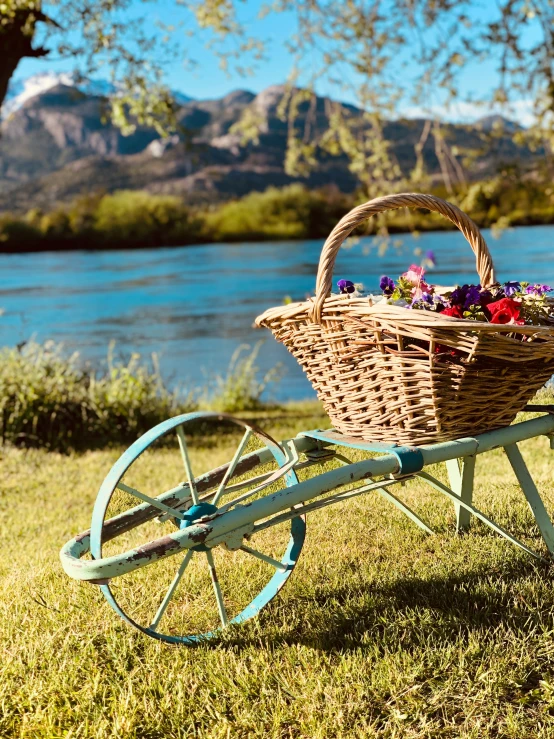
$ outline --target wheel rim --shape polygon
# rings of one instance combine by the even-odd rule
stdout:
[[[253,495],[262,495],[274,485],[292,486],[299,481],[280,445],[268,435],[253,425],[225,414],[195,413],[176,417],[154,427],[133,444],[114,465],[101,487],[94,507],[91,528],[91,553],[94,558],[103,557],[103,533],[108,509],[115,493],[124,492],[144,502],[157,505],[154,515],[165,512],[158,498],[126,485],[122,480],[141,456],[155,443],[172,432],[176,434],[188,484],[187,492],[193,495],[169,510],[181,513],[180,528],[189,525],[196,515],[200,516],[211,513],[205,506],[215,506],[212,510],[232,508]],[[268,581],[244,607],[238,607],[235,591],[232,598],[232,615],[228,615],[218,576],[220,565],[227,575],[238,568],[227,559],[235,554],[218,546],[208,550],[203,546],[176,555],[142,569],[161,567],[169,568],[174,575],[160,603],[152,621],[146,624],[129,612],[129,603],[121,603],[122,598],[111,584],[101,585],[101,590],[112,608],[128,623],[151,637],[172,643],[191,644],[211,639],[220,634],[222,626],[242,623],[253,617],[279,593],[294,569],[304,542],[305,534],[305,519],[299,515],[290,521],[286,531],[279,531],[280,539],[287,535],[288,542],[278,547],[285,554],[270,556],[244,541],[240,548],[241,556],[247,556],[249,566],[243,567],[245,573],[255,570],[252,560],[256,560],[256,581],[261,578],[259,571],[263,564],[265,573],[275,570]],[[209,573],[220,622],[216,627],[185,634],[166,633],[160,626],[169,608],[177,609],[177,593],[182,592],[185,578],[190,576],[196,590],[198,574],[198,557]],[[244,435],[231,461],[205,475],[194,477],[187,441],[187,429],[198,422],[224,424],[244,429]],[[258,475],[254,475],[251,484],[248,475],[266,464],[254,464],[250,458],[257,455],[256,451],[248,453],[248,445],[253,438],[264,445],[269,453],[271,471],[261,473],[265,479],[257,484]],[[191,606],[192,595],[187,591],[185,602],[178,611],[181,618]],[[217,480],[205,488],[214,472],[218,472]],[[127,576],[123,575],[112,582],[120,584]],[[111,536],[106,540],[115,542],[118,536]],[[240,472],[245,465],[249,474]],[[246,584],[241,580],[241,594]],[[226,468],[227,474],[217,471]],[[257,588],[255,583],[249,587]]]

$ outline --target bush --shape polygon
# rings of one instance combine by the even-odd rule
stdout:
[[[64,357],[60,347],[49,342],[44,345],[29,343],[21,350],[6,348],[0,350],[0,434],[3,442],[7,441],[19,446],[45,448],[64,452],[74,449],[87,449],[113,444],[129,444],[148,429],[171,416],[193,410],[195,405],[191,398],[182,399],[165,387],[156,366],[152,370],[142,363],[135,353],[127,364],[114,361],[111,351],[108,356],[108,372],[100,377],[79,367],[77,353],[68,358]]]
[[[492,179],[471,185],[462,201],[461,206],[467,212],[482,226],[490,226],[500,221],[515,225],[524,225],[538,223],[554,222],[554,199],[552,189],[540,182],[529,178],[523,179],[509,171]]]
[[[0,251],[20,251],[31,250],[40,248],[42,235],[39,229],[23,220],[19,219],[15,216],[8,215],[0,216]]]
[[[280,380],[282,373],[282,365],[277,365],[266,373],[261,380],[259,378],[259,369],[256,364],[258,353],[263,342],[258,342],[250,352],[244,356],[244,352],[250,350],[250,346],[245,344],[239,346],[232,355],[226,375],[216,375],[210,383],[211,390],[205,391],[201,399],[202,406],[218,411],[232,413],[252,410],[256,410],[267,404],[261,401],[261,397],[270,383],[274,383]]]
[[[261,193],[255,192],[235,201],[214,206],[210,209],[192,211],[178,197],[154,195],[144,191],[121,191],[110,194],[97,194],[79,198],[68,206],[61,206],[48,213],[32,208],[24,218],[8,214],[0,217],[0,251],[34,251],[47,249],[118,248],[174,246],[213,241],[240,241],[325,238],[344,214],[351,208],[355,201],[353,197],[342,195],[335,189],[310,191],[298,183],[280,189],[272,187]],[[554,223],[554,190],[549,181],[507,170],[496,177],[471,184],[467,190],[452,195],[442,186],[435,186],[432,191],[440,197],[455,200],[481,226],[524,225]],[[418,230],[441,230],[454,228],[449,221],[435,214],[421,211],[394,211],[384,218],[390,233]],[[359,234],[366,233],[366,225],[358,229]],[[375,220],[374,229],[381,223]]]
[[[38,447],[61,452],[99,448],[112,445],[128,445],[158,423],[179,414],[198,409],[198,394],[203,407],[230,413],[258,409],[266,405],[260,399],[269,384],[282,374],[279,366],[267,372],[260,381],[256,360],[261,342],[248,355],[243,354],[250,347],[242,345],[234,352],[226,376],[215,376],[202,392],[183,394],[177,391],[171,392],[163,383],[155,354],[152,367],[147,366],[137,354],[133,354],[128,362],[114,361],[112,345],[108,352],[107,371],[100,376],[80,366],[78,354],[66,357],[61,346],[49,341],[43,345],[31,341],[20,350],[6,347],[0,350],[0,441],[23,447]]]
[[[205,232],[215,241],[228,241],[261,239],[290,239],[315,238],[326,236],[339,219],[348,211],[349,205],[345,197],[336,194],[332,195],[309,191],[298,183],[279,189],[271,187],[262,193],[252,193],[239,200],[221,205],[217,209],[206,216]]]
[[[192,218],[190,212],[176,196],[157,196],[141,191],[121,191],[110,195],[105,195],[99,202],[95,212],[94,230],[100,241],[117,245],[152,246],[191,243],[199,233],[199,222]]]

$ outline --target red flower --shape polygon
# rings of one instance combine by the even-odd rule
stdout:
[[[452,317],[459,318],[463,318],[463,312],[461,306],[457,305],[445,309],[440,312],[440,316],[445,315]],[[458,356],[457,350],[447,346],[438,343],[435,347],[435,354],[447,354],[453,357]]]
[[[463,318],[463,312],[461,306],[457,305],[445,309],[439,314],[458,318]]]
[[[520,319],[521,311],[521,303],[509,298],[505,298],[491,303],[484,308],[486,312],[490,317],[490,322],[494,324],[506,324],[523,325],[524,321]]]
[[[434,350],[435,354],[448,354],[452,356],[457,356],[458,352],[454,349],[445,345],[440,344],[436,344]]]

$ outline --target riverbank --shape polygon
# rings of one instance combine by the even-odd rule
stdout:
[[[340,218],[364,198],[357,196],[346,196],[333,189],[311,192],[299,185],[292,185],[281,189],[271,188],[262,193],[252,193],[238,200],[204,208],[192,208],[176,197],[154,195],[140,191],[124,191],[78,199],[72,205],[60,207],[48,214],[31,208],[25,215],[4,214],[0,216],[0,252],[7,253],[50,251],[130,249],[181,246],[194,244],[317,239],[325,238]],[[471,185],[467,191],[452,194],[436,187],[433,194],[458,202],[480,227],[554,224],[554,195],[549,183],[501,176]],[[380,221],[378,229],[385,225],[389,233],[422,232],[452,230],[452,223],[431,213],[398,211],[388,215],[385,223]],[[368,233],[366,226],[357,233]]]

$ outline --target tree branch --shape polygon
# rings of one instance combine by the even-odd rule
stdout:
[[[36,23],[42,22],[60,28],[57,22],[39,10],[29,10],[19,9],[10,19],[9,23],[1,28],[0,33],[2,52],[0,59],[0,108],[3,103],[7,93],[9,82],[22,58],[42,58],[48,55],[49,50],[42,46],[34,48],[32,44],[35,32]]]
[[[42,22],[48,25],[53,26],[62,31],[62,27],[58,23],[58,22],[49,16],[45,15],[42,11],[36,10],[32,12],[35,17],[35,22]]]
[[[31,58],[42,58],[46,56],[50,53],[50,50],[44,47],[40,47],[34,48],[31,47],[28,52],[25,56]]]

